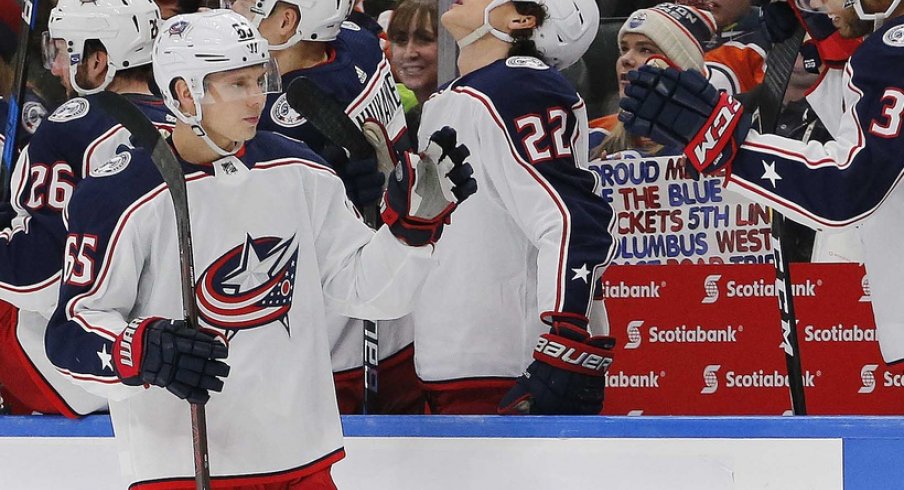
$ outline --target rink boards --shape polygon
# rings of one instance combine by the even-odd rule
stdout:
[[[897,417],[526,417],[346,416],[343,420],[348,457],[334,467],[333,474],[340,489],[548,489],[571,488],[640,489],[766,489],[904,489],[904,419]],[[118,464],[108,416],[93,416],[78,422],[55,417],[0,417],[0,488],[23,490],[52,488],[105,490],[118,488]]]

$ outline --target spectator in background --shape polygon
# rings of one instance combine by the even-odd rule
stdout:
[[[390,43],[390,61],[398,80],[404,87],[399,87],[402,94],[408,119],[409,128],[412,134],[416,134],[421,106],[437,88],[438,66],[437,67],[438,54],[437,35],[438,29],[436,0],[403,0],[393,12],[389,22],[387,32]],[[413,97],[405,97],[406,88]]]
[[[718,28],[716,36],[704,47],[710,82],[718,89],[722,89],[733,95],[751,90],[763,80],[766,55],[771,45],[761,27],[759,19],[759,8],[752,6],[751,0],[709,0],[704,3],[712,14]],[[677,0],[681,5],[697,6],[703,3],[698,0]]]
[[[706,75],[707,69],[704,60],[703,48],[713,35],[716,28],[715,20],[710,13],[696,8],[669,3],[664,3],[651,8],[637,10],[626,20],[618,34],[618,44],[621,55],[617,60],[615,68],[619,83],[619,98],[623,97],[629,71],[635,70],[648,61],[651,56],[659,55],[682,69],[694,69]],[[590,142],[592,158],[631,149],[637,149],[648,155],[657,155],[663,150],[663,146],[646,138],[637,138],[627,133],[615,113],[590,121],[591,133]]]

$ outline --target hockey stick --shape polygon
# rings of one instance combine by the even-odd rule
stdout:
[[[286,90],[287,101],[293,109],[308,120],[316,129],[333,143],[348,149],[351,159],[368,158],[375,155],[375,150],[356,123],[347,115],[343,107],[330,96],[322,91],[316,83],[303,76],[292,81]],[[379,338],[378,322],[363,320],[364,339],[363,350],[364,382],[364,414],[373,412],[373,405],[378,392]],[[372,227],[378,226],[376,205],[361,211],[366,223]]]
[[[38,5],[38,0],[22,0],[22,22],[17,43],[17,52],[13,65],[15,72],[14,80],[9,100],[9,104],[5,130],[5,139],[0,170],[0,180],[2,180],[2,189],[0,189],[0,198],[4,203],[10,199],[10,181],[17,156],[16,140],[18,133],[21,110],[20,105],[25,98],[27,81],[27,68],[30,48],[29,44],[30,34],[34,27],[37,19]]]
[[[785,353],[793,415],[806,415],[806,407],[796,319],[793,300],[793,290],[789,267],[789,260],[783,252],[782,235],[785,217],[776,210],[772,209],[771,239],[772,243],[776,276],[775,288],[780,310],[783,340],[782,347]],[[780,43],[774,44],[767,57],[767,67],[762,84],[754,100],[758,108],[761,130],[766,133],[775,133],[783,103],[784,96],[805,32],[803,27],[799,25],[792,36]]]
[[[95,96],[102,109],[113,117],[131,133],[132,139],[138,146],[151,150],[151,158],[169,189],[175,210],[178,241],[180,256],[183,315],[187,323],[193,328],[198,328],[198,309],[194,292],[195,277],[194,273],[191,228],[187,196],[187,190],[181,165],[170,148],[157,129],[143,113],[125,97],[110,91],[102,91]],[[205,406],[200,404],[191,403],[191,414],[196,490],[207,490],[211,489]]]

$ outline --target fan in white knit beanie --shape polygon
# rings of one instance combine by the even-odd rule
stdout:
[[[618,32],[619,45],[625,33],[637,33],[645,36],[655,43],[667,58],[681,69],[694,69],[707,75],[703,57],[703,48],[716,31],[716,23],[711,13],[697,8],[669,3],[663,3],[650,8],[634,11]]]

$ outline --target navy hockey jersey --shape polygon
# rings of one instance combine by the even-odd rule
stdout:
[[[397,149],[408,149],[409,144],[403,106],[388,62],[379,46],[379,40],[370,32],[351,22],[344,22],[337,39],[330,43],[329,59],[320,65],[287,73],[282,76],[283,88],[288,87],[292,80],[302,75],[312,80],[326,93],[333,97],[359,125],[367,119],[375,119],[385,126],[390,137],[396,144]],[[325,145],[325,137],[289,106],[285,94],[270,94],[261,118],[260,129],[278,132],[307,143],[310,148],[319,153]]]
[[[324,317],[327,308],[352,316],[379,319],[404,316],[431,265],[431,247],[406,247],[384,227],[375,232],[360,220],[344,193],[342,181],[303,144],[275,133],[261,132],[235,155],[203,166],[183,162],[188,195],[196,277],[195,290],[202,326],[218,330],[228,339],[230,372],[222,392],[213,394],[206,406],[211,470],[215,485],[270,483],[295,478],[323,469],[342,457],[343,451]],[[121,461],[132,488],[160,488],[172,481],[191,484],[193,473],[189,405],[161,387],[124,386],[114,374],[110,358],[114,338],[136,317],[182,318],[179,257],[174,209],[166,187],[143,149],[124,152],[95,170],[76,190],[68,208],[69,242],[67,260],[73,264],[63,279],[59,303],[46,337],[48,355],[61,370],[86,389],[108,398],[118,445],[124,444]]]
[[[904,173],[904,140],[901,136],[904,112],[904,82],[898,70],[888,68],[904,66],[904,17],[897,17],[872,34],[854,54],[846,66],[843,90],[843,113],[839,119],[824,119],[836,140],[825,144],[814,142],[805,143],[751,131],[734,162],[727,188],[774,207],[795,220],[816,229],[830,230],[862,226],[860,231],[881,351],[887,363],[904,360],[904,309],[900,300],[901,281],[904,276],[904,264],[899,255],[904,238],[904,186],[899,185]]]
[[[592,173],[586,170],[588,157],[587,120],[584,102],[560,73],[533,57],[513,57],[496,62],[459,78],[425,102],[418,140],[423,148],[432,133],[446,125],[456,129],[459,143],[466,145],[480,190],[460,206],[435,249],[439,265],[427,280],[414,314],[417,375],[426,382],[482,377],[517,377],[530,361],[538,335],[547,330],[540,317],[552,313],[590,316],[593,285],[614,253],[611,229],[613,223],[611,207],[596,192],[597,183]]]
[[[81,267],[77,264],[63,264],[64,249],[75,245],[66,241],[66,232],[62,215],[75,188],[96,166],[111,157],[128,142],[129,133],[101,110],[92,108],[93,96],[70,99],[45,119],[20,157],[12,181],[13,196],[12,201],[18,213],[10,228],[0,231],[0,297],[19,308],[16,337],[28,361],[22,367],[36,382],[48,387],[45,391],[61,413],[71,416],[89,413],[103,407],[106,403],[74,386],[56,371],[46,358],[43,339],[47,321],[56,305],[60,278],[64,265],[70,268]],[[171,127],[172,117],[158,98],[133,94],[127,96],[162,129]]]
[[[56,283],[59,279],[62,266],[62,254],[66,234],[62,219],[62,212],[77,185],[91,170],[92,166],[105,161],[115,154],[120,145],[128,144],[128,133],[102,110],[92,108],[93,96],[71,98],[46,118],[17,163],[11,184],[13,205],[19,213],[12,227],[0,232],[0,298],[21,308],[49,314],[56,302]],[[129,98],[153,121],[160,126],[171,127],[175,121],[158,97],[130,94]],[[39,294],[48,289],[50,294]]]

